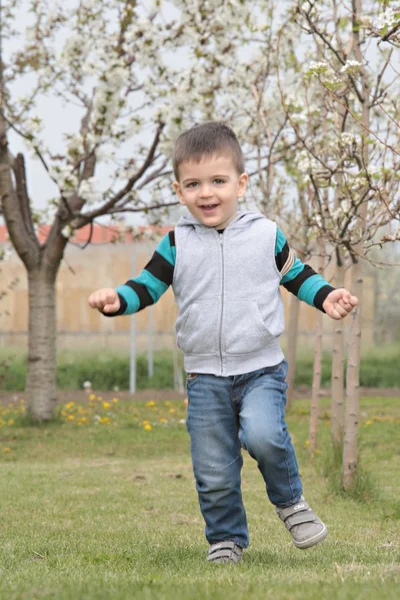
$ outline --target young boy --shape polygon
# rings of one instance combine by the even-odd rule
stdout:
[[[181,203],[188,208],[190,215],[181,218],[174,229],[161,240],[153,256],[140,275],[115,289],[104,288],[92,293],[88,304],[108,316],[132,314],[156,302],[172,283],[178,307],[176,326],[177,344],[184,353],[184,363],[187,374],[188,413],[187,426],[191,441],[191,452],[200,508],[206,524],[205,533],[210,546],[206,560],[214,562],[238,562],[249,542],[246,516],[241,494],[240,475],[242,464],[241,448],[245,448],[256,461],[265,482],[268,496],[278,515],[290,532],[296,547],[306,549],[320,542],[327,536],[327,528],[309,507],[303,496],[295,453],[285,421],[287,363],[279,344],[279,337],[284,329],[284,312],[279,286],[283,285],[302,300],[337,319],[345,317],[359,301],[346,290],[333,288],[309,266],[301,263],[289,248],[284,235],[274,222],[255,212],[248,211],[238,212],[238,199],[244,196],[248,180],[241,149],[233,131],[223,123],[211,122],[193,127],[178,138],[173,155],[173,164],[176,180],[173,185]]]

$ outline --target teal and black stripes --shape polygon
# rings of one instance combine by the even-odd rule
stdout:
[[[295,295],[302,301],[323,311],[322,304],[326,297],[334,288],[328,284],[324,278],[318,274],[308,265],[303,263],[296,257],[292,266],[288,272],[282,277],[281,283],[287,290]],[[278,270],[281,272],[288,259],[290,250],[285,236],[281,230],[277,227],[277,235],[275,253],[275,258]]]
[[[125,302],[126,306],[121,301],[121,309],[126,308],[122,314],[131,314],[139,311],[150,305],[156,303],[172,283],[176,253],[174,232],[172,231],[162,238],[153,255],[140,274],[136,277],[127,281],[124,285],[117,287],[116,290]]]
[[[122,306],[119,311],[110,316],[135,313],[157,302],[172,283],[176,258],[175,231],[171,231],[162,238],[150,260],[139,275],[117,288]],[[334,288],[327,283],[322,276],[318,274],[308,265],[301,262],[289,247],[285,235],[278,227],[275,248],[275,259],[278,270],[285,273],[281,280],[281,284],[290,292],[306,303],[323,311],[322,305],[326,297]]]

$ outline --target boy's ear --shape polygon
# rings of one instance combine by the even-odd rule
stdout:
[[[185,201],[184,203],[182,192],[179,183],[176,181],[174,181],[173,184],[173,188],[178,197],[180,203],[184,205],[185,205]]]
[[[239,197],[243,197],[246,191],[247,186],[249,177],[247,173],[245,172],[240,175],[238,183],[238,191],[237,196]]]

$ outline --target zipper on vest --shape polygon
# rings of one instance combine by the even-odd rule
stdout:
[[[220,326],[219,335],[219,347],[220,351],[221,369],[221,375],[223,375],[223,369],[222,346],[222,324],[224,304],[224,268],[223,245],[224,233],[218,233],[221,248],[222,270],[222,283],[221,306]]]

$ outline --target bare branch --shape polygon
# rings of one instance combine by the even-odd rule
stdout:
[[[143,175],[151,165],[153,161],[156,149],[158,145],[162,131],[164,127],[164,123],[160,123],[157,129],[152,145],[142,166],[135,175],[130,178],[126,185],[101,207],[85,214],[86,219],[91,220],[97,217],[105,214],[109,214],[111,209],[131,191],[135,184]]]

